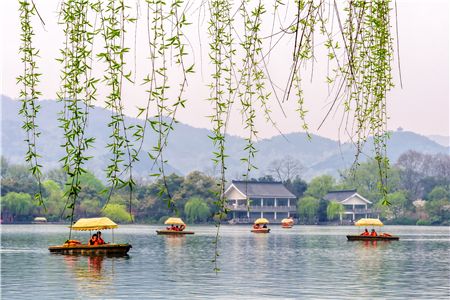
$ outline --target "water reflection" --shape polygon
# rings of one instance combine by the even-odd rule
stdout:
[[[117,238],[129,241],[133,244],[129,259],[120,258],[49,254],[47,247],[55,241],[62,239],[66,233],[66,226],[19,226],[2,228],[1,261],[1,299],[195,299],[362,299],[447,299],[450,291],[447,276],[450,272],[449,257],[450,238],[448,228],[401,227],[396,230],[402,237],[401,241],[347,242],[345,237],[349,229],[338,227],[299,226],[287,231],[276,228],[269,234],[254,234],[245,226],[223,226],[219,244],[219,274],[213,272],[214,243],[216,231],[214,227],[198,227],[194,236],[174,237],[150,235],[154,228],[146,226],[124,226],[124,232]],[[28,291],[24,295],[24,285]]]
[[[115,263],[117,259],[123,259],[123,258],[100,256],[102,255],[92,256],[70,255],[62,255],[68,272],[72,278],[77,291],[82,298],[101,297],[106,294],[111,294],[111,289],[115,289],[113,283],[115,279]]]

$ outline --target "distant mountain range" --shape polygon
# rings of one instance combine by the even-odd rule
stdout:
[[[258,150],[255,160],[258,170],[252,171],[251,176],[258,177],[266,174],[270,163],[274,160],[290,156],[300,161],[305,167],[301,177],[308,179],[321,174],[337,175],[338,171],[350,167],[354,159],[355,150],[353,145],[348,143],[340,143],[330,139],[314,135],[310,141],[305,133],[292,133],[284,136],[277,136],[259,141],[255,144]],[[176,123],[174,131],[170,134],[168,146],[163,157],[168,160],[167,173],[173,172],[183,175],[195,170],[202,171],[212,175],[215,173],[212,158],[213,147],[209,130],[196,128],[180,123]],[[40,101],[41,109],[38,119],[39,128],[42,133],[38,142],[38,150],[42,157],[42,161],[46,169],[57,167],[60,159],[63,155],[62,142],[62,131],[57,120],[61,105],[55,101],[46,100]],[[1,131],[2,135],[1,148],[1,154],[13,163],[22,162],[26,148],[21,118],[18,114],[21,103],[2,95],[1,104]],[[90,120],[87,126],[87,135],[96,138],[95,148],[89,150],[89,154],[94,156],[88,163],[88,168],[98,176],[104,177],[104,171],[111,156],[106,147],[109,141],[110,129],[106,126],[110,117],[110,111],[102,108],[96,107],[91,110]],[[437,143],[429,138],[412,132],[396,131],[392,135],[388,145],[388,154],[391,161],[395,162],[401,154],[411,149],[425,153],[450,153],[450,148]],[[227,161],[227,174],[229,179],[235,179],[241,177],[245,172],[246,165],[241,162],[241,158],[247,156],[243,150],[245,143],[244,139],[234,136],[228,136],[226,150],[229,157]],[[144,177],[154,172],[151,168],[153,164],[149,159],[146,153],[155,145],[156,135],[148,129],[140,161],[135,164],[134,171],[137,176]],[[363,160],[373,155],[370,139],[361,158]],[[133,124],[142,123],[142,120],[126,117],[127,124]]]
[[[434,135],[429,135],[428,138],[437,143],[441,145],[446,147],[450,147],[450,136]]]

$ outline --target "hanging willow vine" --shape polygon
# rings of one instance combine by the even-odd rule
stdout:
[[[186,32],[192,18],[197,18],[200,36],[201,14],[208,15],[207,28],[209,66],[211,79],[208,84],[213,113],[209,116],[213,128],[210,137],[215,148],[212,159],[219,171],[217,206],[217,232],[215,242],[214,270],[220,270],[217,265],[220,222],[228,213],[224,194],[226,183],[226,139],[227,127],[232,109],[240,111],[243,125],[247,131],[245,148],[246,154],[241,160],[244,166],[244,179],[255,169],[254,159],[257,154],[255,143],[258,137],[256,120],[259,115],[276,128],[269,102],[274,98],[283,112],[283,102],[295,100],[301,129],[309,131],[303,86],[306,78],[312,77],[319,46],[326,51],[329,91],[333,99],[320,127],[332,112],[342,109],[342,126],[356,144],[355,169],[358,164],[358,159],[369,136],[373,137],[375,157],[379,167],[379,187],[384,196],[383,204],[389,204],[386,199],[389,162],[386,153],[388,135],[386,103],[387,93],[393,85],[392,71],[393,43],[391,32],[391,0],[350,0],[338,2],[334,0],[252,1],[209,0],[194,4],[189,1],[142,0],[145,13],[139,13],[142,4],[124,0],[64,0],[60,7],[60,23],[63,27],[65,39],[59,60],[61,67],[61,87],[57,97],[64,107],[59,119],[64,132],[64,148],[66,154],[61,160],[68,175],[67,204],[72,222],[80,187],[80,176],[89,157],[87,153],[95,139],[86,135],[90,109],[98,96],[97,90],[99,86],[107,89],[106,106],[111,112],[109,149],[112,155],[106,173],[110,185],[109,198],[115,189],[127,187],[130,192],[130,215],[134,183],[132,168],[144,146],[146,133],[151,129],[156,137],[156,143],[148,155],[158,171],[151,175],[162,179],[160,197],[166,197],[168,206],[176,212],[176,207],[165,179],[167,160],[164,155],[175,124],[177,111],[187,105],[186,91],[189,75],[194,72],[195,48],[190,45]],[[34,35],[32,18],[38,14],[33,1],[19,0],[22,35],[21,53],[24,71],[18,78],[21,88],[20,95],[28,150],[25,158],[40,186],[41,166],[38,161],[37,140],[39,133],[36,118],[39,111],[37,86],[40,75],[36,70],[37,49],[33,47],[32,39]],[[148,59],[141,63],[147,63],[147,74],[140,80],[125,71],[127,54],[133,50],[125,45],[127,31],[134,22],[135,49],[138,19],[146,21]],[[145,118],[145,123],[127,126],[123,109],[126,104],[123,94],[123,80],[145,85],[147,94],[146,105],[139,108],[139,116]],[[291,44],[292,50],[284,89],[274,82],[269,66],[271,54],[284,40]],[[100,68],[104,70],[102,78],[95,78],[92,71]],[[132,4],[137,7],[136,18],[130,15]],[[41,191],[35,197],[42,203]],[[311,73],[305,74],[309,66]],[[192,17],[197,11],[199,17]]]
[[[26,153],[25,160],[30,166],[30,171],[36,179],[38,184],[38,192],[34,195],[34,199],[45,208],[42,196],[41,171],[41,166],[39,163],[39,155],[37,151],[37,140],[40,134],[36,120],[40,107],[36,102],[41,94],[37,89],[37,84],[39,83],[41,74],[37,73],[36,58],[40,52],[33,47],[33,39],[34,33],[32,25],[32,17],[36,15],[37,11],[34,4],[27,1],[19,1],[20,22],[22,31],[21,36],[21,40],[22,44],[19,50],[22,55],[22,61],[24,69],[22,75],[17,77],[17,83],[22,85],[19,95],[22,102],[22,106],[19,112],[23,118],[23,128],[26,134],[26,140],[28,148]]]

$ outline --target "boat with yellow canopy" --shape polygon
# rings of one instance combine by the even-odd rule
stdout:
[[[51,253],[70,254],[97,255],[125,255],[133,246],[129,244],[118,244],[114,243],[114,229],[119,227],[118,225],[107,217],[103,217],[99,218],[82,218],[70,227],[71,230],[82,231],[95,231],[108,229],[112,229],[112,243],[107,243],[99,245],[82,244],[79,240],[67,240],[63,245],[51,246],[48,248]]]
[[[175,217],[170,217],[163,223],[166,225],[171,225],[165,229],[157,230],[156,231],[158,235],[179,235],[194,234],[194,232],[185,230],[186,226],[186,225],[181,218]]]
[[[399,240],[399,236],[394,236],[390,234],[386,233],[377,233],[373,235],[367,231],[367,228],[366,229],[362,234],[354,235],[347,235],[347,239],[350,241],[356,241],[354,240],[363,241],[368,241],[389,240]],[[363,218],[361,219],[355,223],[355,226],[363,227],[376,227],[374,226],[380,227],[384,225],[381,221],[382,220],[371,218]],[[374,228],[372,231],[375,232]]]
[[[281,223],[282,227],[283,228],[287,229],[292,228],[294,224],[294,220],[291,218],[284,218],[286,219],[282,219]]]
[[[259,219],[255,220],[253,227],[251,231],[251,232],[256,233],[269,233],[271,229],[267,228],[267,224],[270,222],[265,218],[257,218]]]

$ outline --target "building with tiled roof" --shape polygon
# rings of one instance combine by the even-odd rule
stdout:
[[[370,208],[372,202],[357,193],[356,189],[349,190],[329,191],[323,198],[324,200],[338,202],[344,206],[345,212],[340,215],[340,221],[349,220],[353,222],[361,218],[366,218],[376,213],[375,211]]]
[[[296,216],[296,196],[289,191],[281,182],[265,182],[235,181],[233,180],[229,187],[225,190],[225,196],[227,200],[227,207],[230,211],[228,215],[231,222],[238,223],[250,223],[259,218],[265,218],[274,223],[280,223],[282,219]]]

